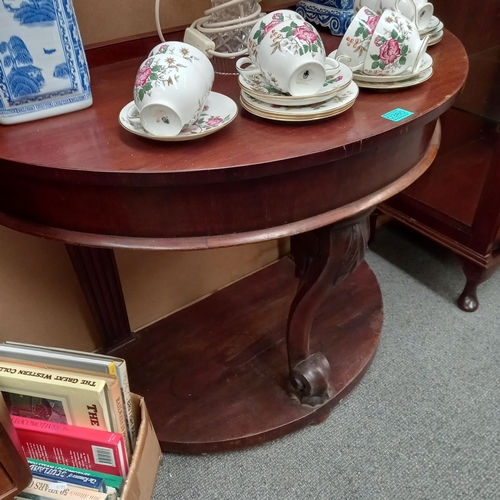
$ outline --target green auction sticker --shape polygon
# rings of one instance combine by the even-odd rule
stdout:
[[[397,108],[382,115],[381,114],[382,117],[392,121],[397,122],[402,120],[410,116],[415,113],[403,109],[401,108]]]

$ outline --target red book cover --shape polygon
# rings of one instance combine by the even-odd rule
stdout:
[[[126,477],[128,470],[127,454],[122,434],[118,433],[47,421],[10,415],[20,440],[24,452],[27,457],[100,472]]]

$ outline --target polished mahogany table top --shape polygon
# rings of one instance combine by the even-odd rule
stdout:
[[[0,127],[0,223],[21,231],[70,243],[109,247],[181,249],[214,247],[253,242],[295,234],[353,214],[356,210],[323,219],[311,219],[360,199],[392,182],[420,160],[429,142],[429,130],[414,151],[409,146],[402,170],[392,172],[371,168],[373,154],[381,162],[385,147],[387,169],[391,169],[390,142],[435,121],[451,104],[464,83],[468,67],[467,56],[461,42],[448,31],[442,41],[428,50],[434,60],[434,73],[431,79],[419,85],[395,91],[374,91],[362,89],[353,107],[338,116],[312,122],[288,123],[262,119],[248,113],[239,106],[239,88],[236,77],[216,75],[213,90],[228,95],[238,103],[240,113],[233,122],[215,134],[188,142],[158,142],[139,137],[124,130],[118,122],[119,111],[131,100],[135,73],[141,61],[137,58],[96,67],[90,71],[94,104],[88,109],[47,119],[17,125]],[[402,122],[393,122],[380,116],[396,108],[403,108],[414,113]],[[337,201],[314,206],[327,182],[333,187],[329,192]],[[308,187],[301,191],[303,206],[283,207],[282,199],[297,200],[297,186]],[[340,38],[322,33],[328,52],[338,45]],[[314,170],[336,162],[338,171],[320,174]],[[343,184],[352,186],[357,179],[366,189],[356,189],[349,195]],[[281,183],[279,175],[294,176],[293,181]],[[234,214],[242,206],[245,214]],[[309,219],[307,228],[299,224]],[[256,197],[265,202],[256,205]]]

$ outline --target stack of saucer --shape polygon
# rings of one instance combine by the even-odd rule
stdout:
[[[240,100],[242,107],[252,114],[264,118],[281,121],[306,121],[317,120],[334,116],[344,112],[354,104],[359,92],[358,86],[353,80],[352,71],[345,65],[341,63],[338,70],[334,75],[328,76],[321,90],[314,95],[302,96],[293,96],[280,92],[269,84],[261,75],[254,75],[247,77],[240,75],[238,81],[241,89]]]
[[[413,86],[422,83],[431,78],[433,71],[433,61],[431,56],[427,52],[422,57],[418,72],[414,74],[407,72],[398,75],[382,76],[368,75],[358,72],[353,72],[353,79],[359,87],[373,89],[378,89],[385,90],[396,89]]]
[[[419,34],[421,38],[429,35],[428,46],[434,45],[441,41],[443,37],[444,33],[444,25],[436,16],[432,16],[432,17],[427,26],[423,29],[419,30]]]

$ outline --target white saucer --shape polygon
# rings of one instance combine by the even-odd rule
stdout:
[[[338,92],[348,87],[352,80],[352,72],[350,68],[340,62],[339,72],[334,75],[327,77],[321,90],[317,93],[311,96],[302,96],[296,97],[284,94],[273,87],[260,75],[253,75],[247,78],[240,75],[238,81],[241,88],[248,94],[266,103],[273,104],[291,106],[302,106],[316,103],[324,101],[328,99]]]
[[[426,52],[422,58],[422,62],[419,70],[417,74],[412,76],[412,75],[407,73],[398,75],[390,76],[382,76],[366,75],[362,73],[353,72],[353,77],[354,81],[359,82],[371,82],[375,83],[388,82],[395,82],[407,80],[410,78],[414,78],[420,75],[425,71],[432,67],[433,63],[432,57]]]
[[[441,30],[429,37],[428,44],[428,46],[431,46],[436,44],[440,42],[442,39],[444,35],[444,30]]]
[[[431,67],[424,71],[419,73],[416,77],[413,77],[402,81],[384,82],[376,81],[378,82],[372,82],[358,81],[356,82],[360,88],[374,89],[389,90],[402,88],[414,86],[424,82],[432,77],[433,71],[432,65]]]
[[[438,26],[441,22],[437,17],[433,15],[430,20],[426,27],[420,30],[419,29],[419,34],[422,35],[428,34],[430,32],[438,28]]]
[[[325,101],[320,103],[316,103],[302,106],[290,106],[265,103],[248,94],[244,91],[241,92],[240,101],[246,110],[261,117],[282,121],[307,121],[325,118],[339,114],[353,105],[359,93],[359,89],[355,82],[351,82],[347,88]]]
[[[187,128],[182,130],[177,136],[156,136],[146,131],[138,121],[128,119],[127,114],[128,110],[135,105],[133,101],[127,104],[121,111],[119,115],[119,122],[122,127],[132,133],[150,139],[160,141],[184,141],[191,140],[207,136],[220,130],[229,124],[237,116],[238,110],[236,103],[230,98],[222,94],[214,92],[210,92],[203,111],[195,123]]]

